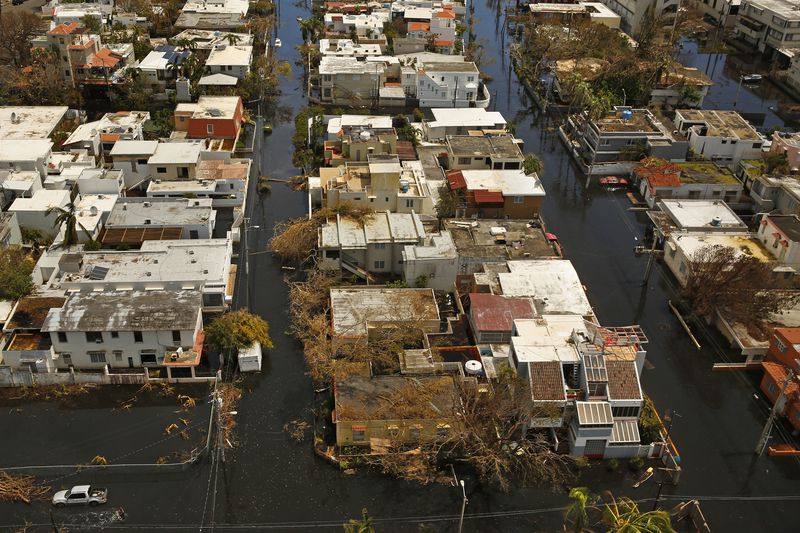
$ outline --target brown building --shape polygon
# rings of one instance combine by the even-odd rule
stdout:
[[[353,375],[334,381],[335,408],[333,418],[336,428],[337,445],[369,445],[372,439],[383,439],[388,441],[409,443],[420,442],[432,442],[448,438],[456,425],[455,413],[458,397],[453,378],[449,376],[359,376]]]
[[[456,202],[456,217],[502,218],[511,219],[530,219],[538,216],[545,191],[541,181],[536,174],[526,175],[522,169],[516,170],[457,170],[447,173],[447,179],[450,189],[455,192],[458,198]]]

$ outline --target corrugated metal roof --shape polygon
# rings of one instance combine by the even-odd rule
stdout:
[[[578,421],[580,425],[612,425],[614,422],[610,403],[606,402],[576,402],[576,406],[578,417]]]
[[[503,204],[504,202],[503,194],[501,192],[497,191],[475,190],[474,193],[474,198],[476,203],[481,204]]]
[[[608,382],[608,377],[604,355],[596,354],[588,354],[584,356],[584,367],[586,371],[587,380],[591,382]]]

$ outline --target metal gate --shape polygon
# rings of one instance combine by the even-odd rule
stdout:
[[[606,441],[601,439],[593,439],[591,440],[587,440],[584,450],[584,456],[594,459],[603,458],[606,445]]]

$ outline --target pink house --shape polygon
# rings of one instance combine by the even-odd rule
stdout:
[[[793,133],[777,131],[773,133],[772,144],[770,151],[770,155],[786,154],[789,166],[792,171],[800,169],[800,133]]]

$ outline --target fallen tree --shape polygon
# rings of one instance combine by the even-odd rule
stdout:
[[[0,470],[0,501],[19,502],[30,504],[33,500],[44,498],[50,491],[49,487],[38,484],[33,476],[13,476],[4,471]]]

